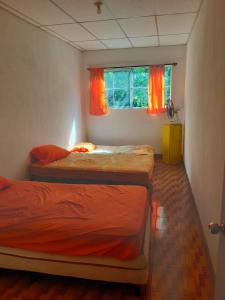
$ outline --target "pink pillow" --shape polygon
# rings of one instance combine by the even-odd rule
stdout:
[[[1,176],[0,177],[0,191],[5,189],[11,186],[12,183],[11,180],[8,179]]]
[[[33,148],[30,153],[32,159],[35,161],[39,162],[44,165],[54,161],[68,156],[70,153],[69,151],[63,148],[59,147],[55,145],[43,145],[45,146],[41,146]]]

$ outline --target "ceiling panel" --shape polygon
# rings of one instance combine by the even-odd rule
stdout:
[[[170,15],[158,16],[157,19],[159,31],[159,35],[163,35],[176,34],[190,33],[194,21],[196,17],[196,13],[191,13],[189,14],[182,14]]]
[[[121,38],[126,36],[124,34],[116,22],[112,20],[109,20],[107,21],[88,22],[82,23],[85,28],[86,28],[98,38],[100,39],[104,39]]]
[[[102,40],[102,41],[107,47],[111,49],[126,48],[131,48],[132,46],[128,39],[126,38],[122,39],[116,39],[106,40]]]
[[[108,19],[112,19],[112,15],[111,14],[103,4],[101,7],[101,14],[97,14],[97,9],[95,5],[94,4],[95,0],[53,0],[54,4],[55,3],[69,14],[79,22],[88,21],[104,20]]]
[[[140,37],[130,38],[131,41],[134,47],[145,47],[154,46],[158,46],[158,37],[156,36],[153,36],[149,37]]]
[[[189,34],[181,34],[177,35],[171,35],[163,36],[159,36],[160,44],[161,45],[163,46],[168,45],[177,45],[186,44],[188,39]]]
[[[99,50],[106,49],[106,48],[101,42],[96,40],[97,41],[87,41],[79,42],[75,42],[74,45],[80,47],[85,50]]]
[[[142,16],[146,16],[153,15],[154,13],[153,4],[153,0],[105,0],[105,2],[108,6],[116,18],[124,18]]]
[[[201,1],[202,0],[159,0],[155,1],[155,8],[156,14],[170,14],[179,13],[196,12],[198,11]]]
[[[94,4],[96,0],[0,0],[0,8],[1,6],[28,22],[43,29],[80,49],[92,50],[109,49],[136,47],[147,47],[151,46],[168,45],[186,44],[199,11],[202,0],[103,0],[100,14],[97,13],[97,9]]]
[[[58,34],[59,34],[70,41],[78,41],[95,40],[95,37],[92,35],[77,23],[74,24],[68,24],[60,25],[48,26],[48,28],[49,28]]]
[[[73,20],[48,0],[0,0],[4,3],[24,14],[29,17],[33,19],[42,25],[44,25],[70,23],[74,22]]]
[[[155,17],[142,17],[138,18],[133,18],[125,19],[121,19],[118,21],[121,26],[128,36],[129,37],[148,36],[152,36],[157,34],[157,31],[155,21]]]

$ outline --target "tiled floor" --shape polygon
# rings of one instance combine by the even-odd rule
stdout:
[[[213,300],[213,287],[201,232],[198,218],[184,169],[182,165],[171,166],[163,164],[160,160],[156,160],[156,164],[153,183],[154,189],[152,204],[152,213],[151,260],[151,275],[149,280],[148,293],[148,297],[144,300]],[[0,300],[14,300],[18,299],[23,300],[76,300],[80,299],[87,300],[139,300],[138,289],[133,286],[90,281],[69,278],[65,278],[20,272],[8,271],[2,270],[0,273]]]
[[[151,288],[151,300],[213,300],[213,287],[211,274],[209,270],[208,257],[205,252],[204,242],[202,236],[199,218],[195,208],[190,188],[183,165],[177,165],[171,166],[163,164],[159,159],[156,164],[154,179],[154,191],[152,205],[153,209],[152,214],[152,238],[151,245],[152,253],[151,265],[152,269]]]

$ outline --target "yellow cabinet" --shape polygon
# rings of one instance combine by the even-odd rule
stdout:
[[[163,151],[163,162],[172,164],[180,162],[182,159],[182,124],[174,123],[175,124],[171,123],[172,124],[164,124],[163,127],[163,143],[162,147]]]

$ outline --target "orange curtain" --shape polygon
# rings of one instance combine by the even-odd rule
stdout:
[[[161,113],[165,111],[164,92],[164,65],[158,65],[156,66],[150,66],[149,73],[150,73],[149,80],[149,95],[147,113],[150,114],[156,114]]]
[[[104,68],[93,68],[91,69],[90,70],[90,105],[89,110],[91,115],[97,115],[95,116],[103,115],[107,114],[107,104],[105,94],[104,72]]]

